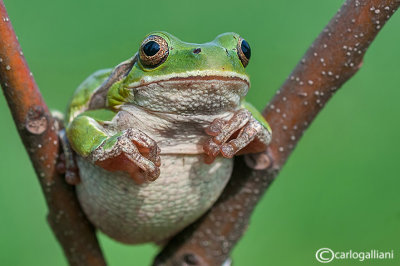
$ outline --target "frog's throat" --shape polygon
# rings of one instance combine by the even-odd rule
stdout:
[[[250,87],[250,81],[248,75],[240,74],[236,72],[228,71],[204,70],[196,70],[194,71],[190,71],[179,73],[174,73],[166,75],[154,76],[147,76],[138,81],[133,82],[128,85],[128,88],[131,89],[139,88],[143,86],[146,86],[152,83],[155,83],[165,81],[192,80],[225,80],[229,81],[234,80],[240,81],[246,83],[247,87]]]

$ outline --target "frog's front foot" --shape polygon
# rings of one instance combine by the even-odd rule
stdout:
[[[160,156],[160,150],[155,141],[141,131],[130,128],[120,133],[109,138],[104,142],[90,154],[89,159],[104,169],[111,171],[122,171],[128,173],[138,185],[139,184],[156,180],[160,174],[159,166],[161,165]]]
[[[271,135],[269,131],[259,122],[252,116],[251,112],[246,109],[240,109],[234,113],[233,117],[227,121],[220,119],[215,119],[206,130],[206,133],[212,137],[203,145],[204,152],[206,153],[206,162],[211,163],[220,152],[223,157],[231,158],[236,154],[263,152],[270,141]]]

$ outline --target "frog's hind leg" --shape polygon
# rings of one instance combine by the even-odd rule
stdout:
[[[62,146],[63,152],[62,156],[60,158],[62,162],[61,163],[64,167],[65,178],[66,182],[72,185],[80,184],[79,183],[80,181],[79,172],[75,162],[75,156],[70,144],[66,136],[66,134],[65,129],[63,129],[59,131],[59,139]]]
[[[60,152],[56,166],[57,172],[64,175],[66,182],[72,185],[76,185],[80,182],[80,178],[78,169],[75,162],[75,155],[66,136],[64,125],[65,119],[64,114],[56,110],[51,111],[53,118],[57,121],[58,127],[58,139],[60,144],[62,148],[62,152]]]

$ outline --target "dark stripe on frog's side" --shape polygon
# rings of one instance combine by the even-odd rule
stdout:
[[[107,99],[107,94],[109,89],[112,85],[126,77],[131,70],[133,66],[137,60],[137,53],[133,58],[132,58],[119,64],[119,65],[115,67],[107,79],[99,88],[95,90],[91,98],[90,98],[88,106],[90,110],[102,108],[106,107]]]
[[[137,60],[136,54],[134,57],[120,64],[113,69],[106,69],[97,71],[90,76],[84,81],[80,85],[74,94],[69,104],[67,111],[66,123],[69,123],[81,113],[87,110],[92,110],[106,107],[107,94],[111,86],[125,77],[130,71],[132,67]]]
[[[111,72],[111,69],[102,69],[104,70],[99,70],[94,73],[81,83],[74,94],[68,106],[67,115],[65,121],[67,125],[72,122],[72,120],[76,117],[81,113],[88,109],[88,103],[90,100],[94,91],[107,79]]]

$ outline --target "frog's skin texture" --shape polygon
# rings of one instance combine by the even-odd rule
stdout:
[[[93,74],[79,86],[69,105],[66,121],[66,133],[72,148],[77,153],[76,160],[79,168],[80,182],[75,178],[77,195],[87,216],[96,227],[111,237],[125,243],[159,242],[167,239],[197,219],[209,209],[222,192],[230,177],[233,166],[232,157],[237,154],[261,152],[265,150],[271,138],[271,130],[257,110],[243,99],[251,85],[245,69],[250,57],[250,46],[236,33],[221,34],[214,41],[203,44],[186,43],[165,32],[154,32],[145,37],[136,55],[111,70],[101,70]]]

